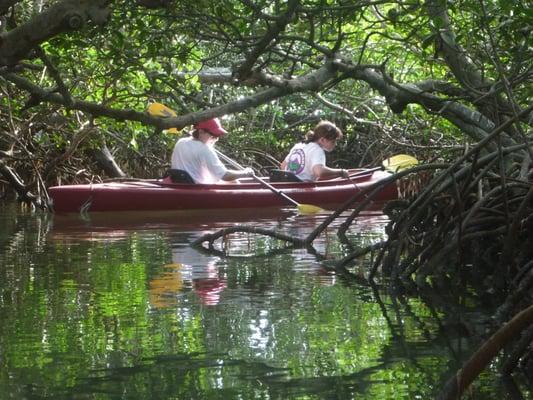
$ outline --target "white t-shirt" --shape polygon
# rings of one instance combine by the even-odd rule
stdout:
[[[227,170],[218,157],[213,147],[191,137],[187,137],[178,140],[174,148],[171,159],[171,168],[184,170],[188,172],[196,183],[201,183],[206,184],[217,183],[226,174]]]
[[[313,181],[317,179],[313,174],[312,170],[315,165],[326,165],[326,157],[325,152],[320,145],[315,142],[311,142],[309,143],[298,143],[294,145],[285,159],[286,166],[286,170],[294,173],[299,178],[304,181]]]

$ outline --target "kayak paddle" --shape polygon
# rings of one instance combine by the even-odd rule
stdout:
[[[371,168],[356,172],[349,176],[349,179],[358,178],[356,177],[367,175],[375,171],[381,170],[385,170],[394,173],[399,171],[405,169],[412,167],[418,164],[418,160],[411,156],[403,154],[399,154],[390,157],[384,160],[381,166]]]
[[[297,202],[282,191],[276,188],[254,174],[253,179],[257,181],[269,189],[276,194],[282,197],[297,207],[298,211],[302,214],[315,214],[324,211],[323,209],[317,206],[309,204],[302,204]]]
[[[297,202],[285,193],[271,185],[270,184],[254,174],[253,179],[260,183],[269,189],[276,194],[282,197],[291,203],[296,206],[300,214],[315,214],[324,211],[323,209],[317,206],[309,204],[302,204]],[[234,167],[238,169],[244,169],[244,167],[234,160],[216,149],[214,150],[222,159],[230,164]]]

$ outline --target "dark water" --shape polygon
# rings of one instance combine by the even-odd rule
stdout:
[[[459,331],[444,330],[441,323],[446,317],[437,306],[419,298],[389,295],[385,287],[372,287],[328,273],[323,267],[322,258],[340,257],[345,250],[331,229],[316,242],[317,255],[304,250],[280,250],[278,241],[239,234],[223,244],[232,257],[220,257],[195,250],[187,244],[204,233],[237,224],[276,228],[292,234],[303,234],[313,228],[324,216],[297,216],[288,211],[279,213],[243,212],[221,215],[152,214],[148,215],[122,214],[67,218],[21,211],[12,205],[0,207],[0,399],[326,399],[432,399],[447,378],[476,347],[479,341]],[[385,217],[372,215],[360,220],[349,236],[363,245],[380,239]],[[484,373],[466,399],[500,399],[502,391],[495,377]],[[466,318],[476,318],[477,306],[462,310]],[[357,270],[363,274],[366,266],[360,265]]]

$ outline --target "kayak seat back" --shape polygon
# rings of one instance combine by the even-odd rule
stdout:
[[[292,172],[279,169],[273,169],[269,171],[269,176],[270,182],[301,182],[303,181],[299,178]]]
[[[168,169],[165,173],[163,177],[163,178],[170,177],[171,181],[174,183],[183,183],[194,184],[195,182],[187,171],[179,169]]]

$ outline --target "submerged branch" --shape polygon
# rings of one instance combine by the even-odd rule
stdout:
[[[194,247],[201,247],[207,241],[209,248],[213,248],[216,240],[225,238],[229,235],[236,233],[249,233],[267,236],[272,238],[291,243],[296,246],[307,246],[306,240],[282,233],[276,230],[244,225],[237,225],[227,228],[221,229],[215,232],[206,234],[195,240],[190,244]]]
[[[529,329],[533,322],[533,304],[519,313],[491,336],[472,356],[455,375],[450,378],[438,398],[440,400],[451,400],[460,398],[465,390],[483,370],[498,353],[508,344],[519,336],[524,330]]]

